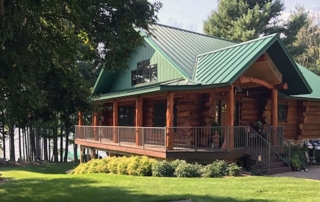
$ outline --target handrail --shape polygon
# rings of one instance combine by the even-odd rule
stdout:
[[[270,148],[270,143],[264,138],[255,130],[251,127],[252,126],[247,125],[248,131],[248,141],[247,145],[248,150],[250,150],[252,154],[254,154],[257,159],[263,164],[267,167],[267,173],[270,169],[270,152],[271,146]],[[258,138],[254,138],[253,142],[249,140],[250,138],[250,136],[255,136]],[[263,155],[266,159],[266,163],[262,158]],[[259,155],[261,155],[261,159],[259,159]]]
[[[269,130],[277,135],[276,141],[279,142],[280,142],[279,145],[272,145],[271,148],[272,152],[273,152],[281,159],[286,163],[287,163],[288,167],[290,167],[290,163],[291,149],[291,143],[280,133],[276,130],[275,129],[274,130],[275,126],[268,126],[267,132],[268,134],[266,135],[270,136],[272,133],[269,132]],[[278,147],[281,151],[283,147],[283,151],[284,149],[283,154],[286,156],[284,157],[282,156],[273,148]],[[282,143],[287,143],[287,148],[286,145],[282,144],[280,143]],[[287,159],[285,158],[287,155]],[[277,128],[279,128],[278,126]],[[288,148],[288,152],[287,150]]]

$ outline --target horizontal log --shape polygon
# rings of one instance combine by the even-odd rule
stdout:
[[[306,107],[305,112],[320,112],[320,108],[318,107],[308,107],[310,106]]]
[[[302,130],[320,130],[320,124],[309,124],[301,123],[300,125],[299,123],[299,128]]]
[[[258,111],[246,111],[242,110],[241,112],[241,116],[257,116],[258,115]]]
[[[205,105],[206,107],[210,107],[214,106],[215,107],[216,106],[216,102],[206,102]]]
[[[307,131],[303,130],[305,131],[301,131],[301,135],[304,136],[316,136],[320,137],[320,131],[318,130],[311,130]]]
[[[314,123],[320,124],[320,118],[316,117],[305,117],[304,119],[304,123],[308,123],[306,124],[311,123],[311,124]]]
[[[303,106],[314,107],[319,107],[320,109],[320,102],[312,101],[305,101],[304,103],[303,101]]]
[[[320,111],[311,111],[307,112],[303,112],[303,116],[311,116],[309,115],[313,116],[311,115],[320,116]]]

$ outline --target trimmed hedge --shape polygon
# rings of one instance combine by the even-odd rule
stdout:
[[[103,159],[95,159],[90,161],[86,163],[82,163],[69,173],[74,174],[99,173],[108,173],[125,175],[142,176],[169,177],[212,177],[235,176],[239,176],[241,173],[241,167],[234,163],[228,163],[223,160],[217,160],[210,164],[204,166],[200,164],[196,163],[192,164],[188,163],[184,160],[165,161],[165,160],[160,161],[144,156],[134,156],[130,157],[111,157]]]

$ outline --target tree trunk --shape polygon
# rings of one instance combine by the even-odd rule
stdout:
[[[48,142],[47,144],[48,138],[47,137],[43,137],[43,144],[44,158],[45,161],[48,161]]]
[[[25,142],[25,152],[26,156],[25,157],[26,159],[24,160],[28,161],[29,159],[29,149],[28,145],[29,147],[28,139],[29,131],[28,133],[29,128],[27,127],[25,130],[25,138],[24,136]]]
[[[21,143],[22,145],[21,138],[21,131],[19,126],[18,128],[19,142],[19,157],[21,161],[22,159],[22,150]]]
[[[60,129],[60,162],[63,162],[63,126],[61,126]]]
[[[31,125],[30,132],[30,159],[31,161],[35,160],[34,157],[36,156],[35,143],[34,127],[32,126]]]
[[[58,134],[57,128],[56,126],[53,130],[53,154],[54,162],[58,162],[58,144],[57,140]]]
[[[15,149],[14,134],[14,127],[12,126],[9,127],[10,144],[10,161],[15,161]]]
[[[3,158],[6,159],[6,143],[5,138],[5,134],[3,131],[3,141],[2,139],[3,143]]]
[[[65,130],[66,135],[65,138],[66,136],[65,141],[65,149],[64,162],[67,162],[68,158],[68,153],[69,139],[69,135],[67,130]]]
[[[41,160],[41,155],[40,146],[40,142],[39,131],[37,127],[35,130],[35,134],[36,148],[36,159]]]
[[[52,139],[48,138],[48,158],[50,162],[51,160],[51,140]]]
[[[77,162],[78,161],[77,148],[78,148],[77,144],[74,144],[74,162]]]
[[[23,131],[23,140],[22,138],[23,142],[23,147],[22,145],[23,151],[23,160],[26,161],[26,155],[27,157],[26,152],[26,131],[24,127],[22,133]]]

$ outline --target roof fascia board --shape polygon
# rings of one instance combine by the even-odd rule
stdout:
[[[92,91],[91,94],[91,95],[95,94],[96,88],[98,84],[98,82],[99,82],[104,71],[104,68],[102,68],[99,74],[98,78],[97,78]]]

